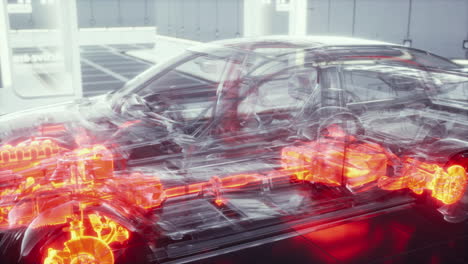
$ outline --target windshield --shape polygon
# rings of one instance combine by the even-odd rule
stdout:
[[[133,91],[153,77],[158,76],[166,70],[171,68],[175,65],[177,65],[180,61],[184,61],[188,57],[192,55],[192,54],[183,53],[178,56],[176,56],[166,61],[159,63],[143,72],[137,76],[126,83],[122,88],[118,90],[113,93],[112,100],[116,103],[120,102],[125,96],[131,94]]]
[[[249,78],[248,76],[262,65],[266,65],[270,62],[275,60],[275,56],[258,53],[256,49],[252,50],[246,50],[209,44],[193,48],[168,62],[150,69],[130,82],[113,96],[113,109],[120,109],[127,101],[134,102],[145,102],[153,111],[164,112],[169,115],[176,116],[178,121],[206,119],[211,118],[215,109],[216,100],[224,90],[231,90],[239,86],[242,81]],[[143,100],[126,100],[133,95],[137,95]],[[275,50],[280,52],[279,48]]]
[[[241,80],[254,64],[265,62],[265,58],[255,53],[250,53],[237,49],[203,45],[195,49],[189,50],[169,62],[154,68],[143,74],[114,95],[114,109],[120,112],[126,112],[131,115],[142,115],[134,111],[129,111],[138,109],[144,112],[143,114],[157,113],[173,120],[178,123],[191,123],[212,118],[219,93],[229,84],[233,84]],[[129,100],[132,96],[140,98],[136,100]]]

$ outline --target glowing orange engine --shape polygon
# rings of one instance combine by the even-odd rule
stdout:
[[[11,145],[5,145],[0,148],[0,168],[12,163],[19,162],[34,161],[43,159],[48,158],[57,154],[64,149],[50,139],[45,139],[43,140],[32,140],[29,142],[23,142],[14,147]]]
[[[144,208],[151,208],[160,204],[159,196],[162,188],[158,178],[137,173],[115,176],[113,154],[103,145],[98,145],[70,150],[61,147],[55,142],[49,139],[43,140],[34,140],[14,146],[9,145],[1,147],[0,172],[0,228],[10,228],[29,224],[36,216],[69,200],[71,196],[81,197],[85,200],[92,198],[110,201],[123,200],[133,206]],[[60,217],[51,218],[41,223],[43,225],[66,223],[68,218],[72,213],[72,208],[67,208]],[[153,193],[157,199],[153,199]]]
[[[27,177],[28,176],[36,177],[43,176],[41,170],[34,169],[43,162],[49,159],[57,156],[64,152],[66,149],[62,148],[55,142],[49,139],[44,139],[42,140],[33,140],[21,143],[16,146],[9,145],[5,145],[0,148],[0,171],[5,171],[18,172]]]

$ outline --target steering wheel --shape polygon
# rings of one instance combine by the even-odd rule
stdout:
[[[317,135],[323,135],[329,126],[333,124],[337,124],[341,126],[345,132],[349,135],[365,135],[365,129],[363,125],[358,116],[350,112],[339,112],[327,118],[321,122],[319,126],[317,131]],[[352,129],[354,126],[354,131],[351,131],[349,125],[347,125],[347,121],[351,121],[353,125]],[[343,125],[344,122],[344,127]]]

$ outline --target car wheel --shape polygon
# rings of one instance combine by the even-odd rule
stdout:
[[[457,202],[453,204],[449,205],[445,205],[439,208],[438,211],[443,214],[444,218],[447,222],[455,223],[459,223],[464,221],[468,219],[468,184],[465,189],[463,197]],[[468,172],[468,150],[459,153],[453,156],[447,163],[445,167],[447,168],[453,165],[459,165],[463,167]]]
[[[148,253],[148,246],[141,237],[136,234],[120,223],[111,215],[98,211],[94,211],[70,216],[66,223],[58,225],[45,226],[36,228],[29,228],[25,233],[26,242],[22,246],[22,263],[27,264],[81,264],[85,263],[102,264],[121,264],[132,263],[129,258],[140,263],[146,263]],[[30,241],[32,245],[27,245]]]

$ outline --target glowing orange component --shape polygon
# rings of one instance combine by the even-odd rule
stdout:
[[[447,204],[452,204],[459,201],[463,197],[465,190],[467,182],[467,174],[465,170],[462,166],[457,165],[453,165],[447,169],[446,174],[445,172],[437,175],[427,184],[427,188],[432,191],[432,196],[437,199]]]
[[[60,132],[64,132],[66,129],[64,125],[45,125],[40,128],[40,132],[44,135],[51,134],[59,133]]]
[[[261,176],[257,174],[238,174],[240,175],[235,175],[224,177],[220,179],[221,186],[222,188],[231,189],[240,188],[245,186],[249,184],[261,181]],[[164,190],[164,196],[167,198],[175,197],[199,193],[205,189],[213,187],[211,182],[203,182],[201,183],[197,183],[184,186],[179,186],[171,188]]]
[[[337,145],[339,142],[324,139],[321,144],[317,142],[312,142],[306,145],[297,147],[287,147],[282,150],[282,165],[284,169],[292,171],[297,179],[312,182],[316,182],[334,186],[338,186],[341,185],[342,179],[343,153],[343,148]],[[341,151],[337,151],[340,147]]]
[[[221,178],[222,187],[227,189],[234,188],[240,188],[249,184],[252,183],[260,182],[262,178],[262,176],[257,174],[241,174],[237,175],[229,176]]]
[[[70,199],[70,195],[77,197],[81,196],[85,199],[94,198],[111,201],[118,200],[127,202],[132,206],[149,209],[160,205],[162,189],[159,179],[153,176],[147,176],[140,173],[134,173],[127,175],[114,176],[114,160],[113,155],[104,145],[95,145],[85,148],[80,148],[73,150],[67,150],[60,147],[55,142],[48,140],[34,141],[12,146],[8,145],[1,148],[2,158],[0,162],[0,180],[8,182],[0,190],[0,228],[28,225],[33,219],[44,211],[55,208]],[[43,218],[36,226],[61,224],[66,223],[72,211],[71,207],[61,209],[60,214]],[[19,204],[18,201],[26,201]]]
[[[344,172],[346,179],[347,185],[353,187],[359,186],[376,181],[379,177],[384,176],[387,172],[387,167],[390,163],[388,155],[382,147],[376,144],[370,143],[359,143],[350,145],[346,150]]]
[[[393,155],[388,153],[379,145],[368,142],[356,142],[350,137],[345,140],[346,134],[336,126],[332,126],[328,131],[328,138],[322,138],[314,142],[306,143],[301,146],[287,147],[282,150],[282,165],[284,169],[292,172],[298,180],[320,183],[332,186],[340,186],[344,184],[351,188],[378,181],[378,186],[386,190],[397,190],[407,188],[420,195],[425,190],[432,190],[432,196],[446,204],[452,204],[460,200],[464,193],[467,182],[466,170],[458,165],[451,166],[445,171],[440,165],[408,158],[402,160],[403,168],[400,177],[386,177],[387,166],[391,164],[390,159],[398,159]]]
[[[139,173],[133,173],[125,177],[118,179],[114,179],[116,191],[119,191],[108,199],[115,199],[119,197],[119,196],[126,199],[132,206],[140,207],[146,209],[150,209],[159,206],[164,198],[163,195],[164,192],[163,187],[160,181],[157,177],[146,175]]]
[[[216,198],[215,203],[217,206],[221,206],[225,204],[226,201],[223,199],[217,199]]]
[[[114,263],[114,256],[109,244],[116,242],[122,243],[129,239],[129,231],[115,222],[110,220],[106,217],[102,217],[96,214],[89,214],[88,218],[91,224],[91,228],[97,236],[84,235],[85,228],[83,222],[84,221],[76,220],[70,221],[68,230],[70,233],[70,238],[63,245],[63,249],[61,250],[54,249],[53,247],[48,248],[47,255],[43,261],[43,264],[70,264],[89,263],[112,264]]]
[[[312,182],[316,182],[334,186],[339,186],[343,183],[351,187],[357,187],[374,181],[386,174],[387,164],[389,164],[389,160],[387,155],[383,148],[376,144],[372,143],[361,143],[355,142],[347,143],[341,139],[342,134],[338,133],[339,139],[329,139],[327,138],[305,144],[301,146],[289,147],[284,148],[282,152],[282,165],[284,169],[292,171],[297,179]]]
[[[388,165],[398,158],[388,152],[380,145],[370,142],[358,141],[352,136],[348,135],[338,126],[330,126],[325,137],[302,145],[283,148],[281,156],[283,169],[261,174],[256,173],[231,175],[222,178],[215,176],[209,181],[164,189],[160,181],[157,177],[140,173],[122,174],[114,174],[114,154],[103,145],[95,145],[69,150],[61,147],[54,141],[47,139],[26,141],[15,146],[5,145],[0,148],[0,222],[0,228],[9,228],[28,225],[38,216],[42,217],[41,221],[35,223],[33,227],[66,223],[74,216],[72,206],[60,207],[53,216],[41,213],[60,206],[72,196],[86,199],[126,202],[130,208],[150,209],[159,206],[166,199],[188,195],[208,193],[214,197],[213,202],[220,207],[227,202],[222,196],[223,190],[240,189],[275,178],[277,180],[288,179],[292,176],[299,180],[324,184],[332,186],[345,186],[353,188],[373,183],[386,190],[396,190],[407,188],[420,195],[424,190],[432,190],[432,196],[446,204],[451,204],[461,200],[467,183],[466,171],[463,167],[455,165],[445,169],[440,165],[408,158],[399,160],[404,165],[398,177],[386,177]],[[113,263],[114,259],[109,243],[128,241],[128,230],[106,218],[93,214],[86,215],[96,236],[84,235],[83,220],[70,221],[70,238],[60,250],[49,248],[48,255],[44,260],[44,264],[61,263]],[[83,202],[81,210],[89,205]]]
[[[422,194],[425,189],[432,191],[432,196],[446,204],[452,204],[460,200],[464,193],[467,182],[467,178],[465,169],[462,166],[454,165],[444,170],[440,165],[419,161],[408,157],[404,162],[402,176],[398,177],[383,177],[378,181],[380,188],[387,190],[397,190],[407,188],[411,189],[415,194]]]
[[[19,171],[23,171],[28,168],[34,167],[44,160],[58,155],[65,150],[56,143],[51,140],[47,139],[45,140],[33,140],[29,142],[22,142],[15,146],[9,145],[5,145],[0,148],[0,170],[10,170],[14,172]]]
[[[332,124],[326,128],[327,135],[326,136],[330,138],[338,139],[344,139],[346,138],[348,140],[355,140],[355,137],[346,133],[341,126],[334,124]]]
[[[166,189],[164,193],[167,198],[193,194],[201,192],[206,184],[207,183],[196,183],[198,184],[193,184],[185,186],[181,186],[172,188]]]
[[[120,125],[119,128],[122,129],[130,127],[141,122],[141,120],[135,120],[131,121],[128,121]]]

